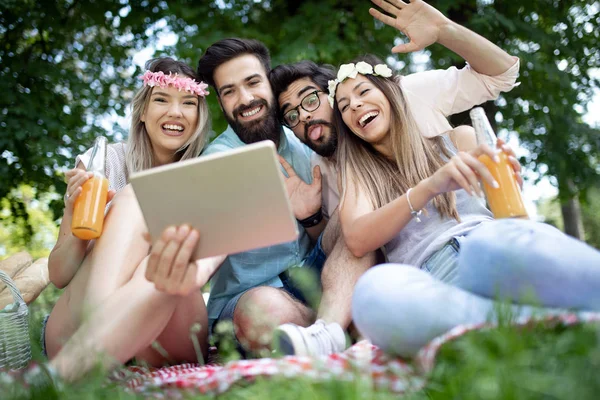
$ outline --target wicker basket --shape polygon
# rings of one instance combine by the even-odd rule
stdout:
[[[0,278],[8,287],[11,291],[15,301],[0,311],[0,369],[8,369],[13,370],[23,368],[27,365],[31,358],[31,352],[28,321],[28,309],[26,304],[18,289],[8,275],[4,272],[0,270]]]

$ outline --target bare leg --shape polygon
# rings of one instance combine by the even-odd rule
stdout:
[[[134,194],[130,187],[126,187],[114,197],[110,211],[106,217],[103,234],[95,243],[92,249],[54,307],[49,318],[45,337],[48,353],[51,357],[56,354],[64,342],[70,338],[82,323],[83,319],[88,315],[109,296],[131,279],[135,271],[148,253],[149,245],[143,238],[142,233],[145,229],[145,224]]]
[[[361,275],[376,263],[375,251],[360,258],[355,257],[347,247],[342,234],[337,209],[331,217],[323,237],[322,246],[328,256],[323,269],[321,277],[323,293],[318,311],[317,318],[329,323],[336,322],[344,329],[348,328],[351,321],[351,300],[355,285]]]
[[[144,239],[142,235],[147,229],[135,195],[131,187],[127,186],[116,195],[107,217],[102,236],[97,240],[91,253],[83,263],[90,265],[86,275],[81,278],[87,281],[85,285],[78,286],[77,300],[83,298],[86,307],[93,309],[118,288],[130,280],[140,263],[148,253],[150,246]]]
[[[354,257],[347,247],[344,240],[340,237],[333,249],[326,262],[321,276],[323,289],[323,293],[318,311],[318,319],[322,319],[327,323],[337,322],[343,329],[347,329],[351,321],[351,304],[352,296],[356,283],[362,274],[374,265],[376,261],[376,257],[374,252],[370,253],[360,258]]]
[[[314,312],[293,298],[288,293],[276,288],[263,286],[255,288],[242,295],[234,311],[233,323],[237,338],[244,348],[252,351],[256,351],[268,348],[272,341],[273,330],[279,325],[286,323],[293,323],[302,326],[306,326],[314,322]]]
[[[75,333],[56,356],[52,359],[51,364],[65,380],[74,380],[84,374],[99,363],[102,357],[108,356],[101,360],[104,367],[109,368],[125,362],[135,356],[155,366],[163,365],[167,360],[173,362],[196,361],[197,357],[190,334],[190,328],[196,323],[200,324],[201,328],[196,337],[205,356],[207,352],[207,313],[201,293],[197,292],[187,297],[173,296],[156,290],[153,284],[144,278],[145,261],[130,281],[112,294]],[[168,355],[168,359],[162,356],[149,346],[156,340]],[[48,330],[55,328],[49,325]]]
[[[279,326],[275,332],[274,346],[281,352],[285,354],[308,355],[323,355],[344,350],[347,344],[344,330],[348,328],[351,322],[351,301],[356,283],[361,275],[377,262],[376,252],[370,253],[360,258],[353,256],[346,245],[339,224],[338,212],[335,211],[324,232],[321,245],[324,251],[328,256],[321,275],[321,279],[323,292],[317,315],[318,319],[315,323],[307,328],[303,324],[289,323]]]

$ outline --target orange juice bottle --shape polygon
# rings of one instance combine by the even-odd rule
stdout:
[[[489,207],[495,218],[509,218],[513,217],[524,218],[528,218],[527,212],[524,205],[518,183],[516,179],[516,175],[508,159],[508,155],[502,151],[498,151],[498,155],[500,160],[497,164],[486,154],[479,156],[479,160],[486,166],[498,184],[499,188],[494,188],[483,181],[483,185]],[[483,108],[478,107],[471,110],[470,115],[476,134],[478,144],[486,143],[495,150],[497,139]]]
[[[93,172],[93,177],[87,180],[82,186],[82,191],[75,200],[71,227],[73,235],[81,239],[88,240],[98,238],[102,233],[108,189],[108,181],[105,175],[106,153],[107,139],[101,136],[96,139],[91,155],[88,167],[88,171]]]

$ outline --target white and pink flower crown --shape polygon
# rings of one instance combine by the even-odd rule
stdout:
[[[349,78],[353,79],[356,78],[357,74],[379,76],[387,78],[392,77],[392,70],[385,64],[376,64],[374,67],[367,62],[361,61],[357,63],[342,64],[339,69],[337,75],[337,79],[328,81],[328,89],[329,93],[328,98],[329,103],[332,108],[334,107],[335,95],[338,84]]]
[[[203,82],[196,82],[194,79],[169,72],[168,75],[161,71],[153,72],[148,70],[139,78],[143,80],[144,86],[148,86],[151,87],[158,86],[162,88],[169,86],[176,88],[180,91],[183,90],[199,96],[204,97],[209,94],[207,84]]]

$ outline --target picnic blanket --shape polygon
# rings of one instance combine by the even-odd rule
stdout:
[[[371,382],[374,388],[394,392],[400,394],[421,389],[425,385],[427,374],[434,368],[436,356],[441,347],[471,331],[493,328],[495,324],[483,324],[458,326],[432,341],[420,350],[414,360],[410,361],[388,355],[367,341],[358,342],[344,352],[316,358],[291,356],[280,358],[268,358],[232,361],[224,365],[214,365],[184,364],[158,369],[138,367],[131,367],[115,372],[112,379],[126,385],[131,391],[151,397],[170,398],[182,397],[184,392],[191,392],[205,394],[221,394],[239,382],[250,382],[258,377],[301,377],[319,381],[334,379],[339,380],[349,380],[362,379]],[[541,323],[550,326],[562,325],[567,326],[581,323],[600,322],[600,313],[565,313],[560,315],[542,318],[516,320],[515,325],[525,327],[534,323]]]

